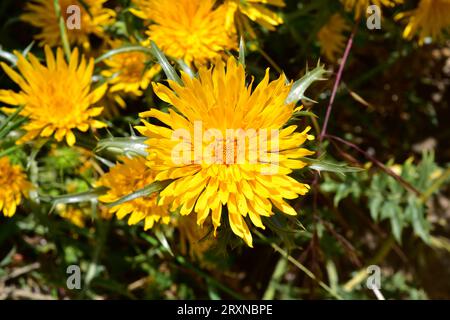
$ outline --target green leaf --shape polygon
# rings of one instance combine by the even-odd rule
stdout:
[[[402,231],[403,226],[402,221],[399,216],[395,216],[389,221],[391,222],[391,226],[394,237],[399,243],[401,243],[401,239]]]
[[[24,109],[25,105],[20,105],[22,106],[17,107],[14,112],[7,117],[1,125],[0,128],[0,138],[4,138],[6,136],[13,130],[19,126],[25,121],[28,119],[26,118],[22,118],[17,121],[15,121],[18,116],[19,116],[20,112]]]
[[[130,136],[132,137],[116,137],[103,139],[98,142],[95,151],[97,153],[102,151],[106,151],[118,155],[143,156],[147,156],[147,151],[148,145],[144,143],[148,138],[142,137]]]
[[[337,207],[340,201],[348,196],[351,192],[351,190],[346,184],[342,183],[343,184],[339,184],[334,199],[334,206]]]
[[[422,205],[416,197],[410,197],[408,202],[408,206],[406,210],[407,212],[413,227],[414,233],[421,238],[424,242],[428,244],[430,243],[429,224],[425,217],[424,213],[424,209]]]
[[[2,46],[0,46],[0,58],[2,58],[7,61],[12,65],[15,66],[17,63],[17,57],[13,54],[9,52],[2,49]]]
[[[18,145],[14,145],[14,146],[8,148],[2,151],[0,151],[0,158],[10,154],[21,148],[22,147]]]
[[[110,208],[121,204],[141,197],[148,196],[165,188],[172,180],[167,180],[163,181],[156,181],[138,190],[119,199],[118,200],[108,204],[109,205],[106,206]]]
[[[286,104],[295,103],[301,100],[306,98],[305,93],[312,83],[316,81],[325,80],[324,76],[327,72],[322,65],[318,64],[317,67],[312,70],[307,72],[302,78],[298,80],[293,84],[290,92],[286,100]]]
[[[168,79],[174,81],[180,85],[184,85],[181,79],[175,70],[169,62],[164,54],[157,46],[152,40],[151,43],[151,49],[154,56],[157,59]]]
[[[188,77],[194,78],[195,76],[195,74],[193,70],[181,59],[177,59],[176,61],[180,67],[182,71],[188,75],[190,76]]]
[[[94,60],[96,64],[102,61],[110,58],[115,55],[123,53],[140,51],[148,54],[153,56],[153,52],[151,49],[141,46],[124,46],[124,47],[113,49],[107,52]]]
[[[246,55],[245,48],[245,44],[244,39],[241,35],[239,47],[239,55],[238,59],[241,64],[245,67],[245,53]]]
[[[372,197],[369,197],[369,208],[371,216],[374,221],[378,221],[379,217],[379,213],[381,205],[382,204],[384,200],[380,193]]]
[[[106,187],[100,187],[89,191],[78,193],[64,195],[62,196],[52,197],[40,196],[43,201],[51,202],[55,205],[60,204],[71,204],[75,203],[88,202],[97,199],[101,195],[105,193],[107,189]]]
[[[173,252],[170,246],[164,233],[157,229],[157,230],[154,231],[155,235],[160,242],[163,247],[166,251],[170,253],[170,255],[174,256]]]
[[[360,172],[366,170],[362,168],[352,167],[347,166],[347,164],[334,163],[329,161],[325,161],[320,159],[317,159],[303,158],[304,161],[308,163],[310,168],[317,171],[333,172],[339,174],[345,175],[345,173]]]

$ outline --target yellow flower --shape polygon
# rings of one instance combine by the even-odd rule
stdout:
[[[423,44],[426,37],[430,37],[434,40],[438,40],[442,37],[442,33],[446,31],[448,32],[450,27],[450,0],[421,0],[417,8],[411,11],[398,14],[395,18],[397,20],[405,18],[408,18],[408,23],[403,33],[403,37],[410,40],[417,34],[419,39],[419,44]]]
[[[107,173],[100,178],[97,185],[109,188],[106,194],[99,197],[99,200],[105,203],[111,203],[144,187],[154,182],[155,173],[145,165],[145,158],[139,157],[132,158],[120,157],[122,163],[118,163]],[[166,224],[170,221],[169,211],[167,205],[159,206],[157,203],[157,192],[150,195],[135,199],[112,207],[109,211],[115,213],[119,219],[123,219],[126,215],[131,214],[128,221],[128,225],[135,225],[144,219],[144,230],[152,228],[155,222],[161,221]]]
[[[147,64],[149,61],[148,55],[142,52],[128,52],[115,55],[104,61],[108,68],[101,73],[104,77],[109,78],[109,84],[111,85],[110,92],[115,93],[121,92],[138,96],[142,95],[143,91],[149,86],[151,80],[156,74],[160,72],[160,67],[157,63],[150,67]]]
[[[371,5],[376,5],[380,8],[385,7],[393,7],[404,2],[404,0],[341,0],[344,6],[347,11],[354,11],[355,20],[359,20],[362,17],[366,15],[367,8]]]
[[[249,31],[252,36],[256,36],[247,19],[257,23],[271,31],[275,30],[275,27],[283,23],[283,19],[278,14],[267,8],[263,5],[270,5],[278,7],[284,7],[285,5],[284,0],[226,0],[225,3],[228,9],[227,20],[227,28],[229,28],[236,24],[241,34],[245,30]]]
[[[113,10],[102,7],[107,0],[83,0],[89,9],[88,13],[80,1],[74,0],[59,0],[62,15],[65,22],[71,22],[74,17],[70,10],[67,14],[67,8],[72,5],[77,5],[80,10],[80,29],[75,28],[71,30],[66,27],[70,44],[83,46],[84,49],[90,49],[89,35],[94,35],[100,38],[104,38],[104,27],[113,23],[115,13]],[[41,46],[48,45],[55,47],[61,45],[61,40],[58,20],[54,8],[54,0],[33,0],[26,3],[25,7],[26,13],[22,14],[20,18],[24,21],[41,30],[35,37],[39,41]]]
[[[141,117],[156,118],[170,128],[158,126],[143,120],[144,126],[136,127],[143,135],[148,137],[149,153],[147,165],[157,171],[156,180],[174,179],[160,194],[160,205],[171,204],[171,212],[179,208],[181,215],[187,215],[194,211],[197,215],[197,223],[201,226],[210,215],[215,233],[222,222],[222,208],[227,208],[229,223],[233,232],[252,247],[252,237],[245,219],[249,218],[253,225],[265,229],[260,216],[269,217],[273,215],[273,205],[285,214],[296,215],[296,211],[283,199],[293,199],[308,192],[309,186],[299,182],[288,175],[295,169],[302,169],[306,164],[299,159],[314,152],[299,147],[308,139],[314,138],[307,134],[309,127],[302,132],[295,132],[297,125],[284,127],[296,109],[294,105],[284,103],[292,87],[283,76],[269,83],[269,69],[259,85],[252,91],[252,84],[246,85],[244,67],[230,57],[226,65],[219,59],[213,69],[199,68],[199,78],[192,79],[182,72],[183,86],[169,80],[170,88],[160,84],[154,84],[154,91],[158,97],[173,106],[167,114],[155,109],[142,113]]]
[[[87,63],[83,56],[79,59],[78,49],[74,48],[68,65],[64,59],[62,50],[58,48],[56,56],[56,60],[50,48],[45,46],[46,66],[42,65],[32,53],[28,54],[29,62],[20,53],[15,52],[18,58],[17,66],[21,74],[20,75],[5,64],[0,63],[4,70],[12,80],[20,86],[21,90],[18,94],[11,90],[0,90],[0,101],[15,106],[24,105],[21,115],[28,117],[30,121],[22,127],[28,132],[17,142],[25,142],[33,139],[39,135],[46,138],[53,134],[57,141],[62,141],[64,136],[69,146],[75,145],[76,139],[72,130],[77,129],[85,133],[89,128],[100,128],[107,125],[91,118],[99,115],[102,111],[102,107],[91,108],[104,94],[107,88],[106,83],[90,93],[91,80],[94,67],[93,58]]]
[[[32,185],[27,179],[20,166],[11,164],[8,157],[2,157],[0,160],[0,209],[6,217],[11,217],[16,213],[16,208],[20,203],[22,199],[22,196],[28,197],[28,192],[32,189]]]
[[[237,48],[237,41],[234,33],[227,32],[225,25],[227,8],[223,5],[216,8],[214,0],[148,0],[147,4],[152,16],[151,17],[154,23],[150,25],[146,33],[158,46],[163,51],[169,56],[173,58],[182,59],[189,64],[202,65],[220,55],[225,51]]]
[[[337,13],[330,17],[329,21],[319,30],[318,35],[318,40],[320,44],[322,53],[328,60],[333,62],[337,60],[344,50],[346,41],[346,36],[345,38],[344,32],[349,31],[350,27],[346,23],[345,19],[341,15]]]
[[[189,255],[192,259],[198,261],[202,267],[212,267],[212,265],[205,260],[205,253],[211,248],[214,243],[212,238],[208,236],[209,230],[206,228],[199,228],[196,221],[195,217],[191,215],[187,216],[182,216],[177,219],[175,223],[180,235],[180,250],[183,255]]]
[[[74,207],[72,206],[68,206],[64,204],[58,204],[56,209],[61,217],[67,220],[73,224],[81,228],[85,227],[85,222],[87,215],[81,208]]]

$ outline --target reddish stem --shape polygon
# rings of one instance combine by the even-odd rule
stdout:
[[[345,66],[351,49],[353,44],[353,40],[357,30],[357,26],[355,26],[348,40],[338,71],[330,99],[327,109],[325,118],[323,126],[319,138],[320,143],[326,134],[328,124],[331,113],[332,108],[336,95],[338,89],[342,78],[343,71]]]

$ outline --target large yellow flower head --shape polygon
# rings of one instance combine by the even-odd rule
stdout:
[[[32,53],[27,54],[29,61],[19,53],[15,52],[18,58],[17,65],[20,75],[7,65],[1,62],[1,65],[10,78],[20,87],[21,91],[17,93],[11,90],[0,90],[0,101],[14,106],[25,106],[20,115],[28,117],[29,121],[23,127],[27,132],[19,142],[25,142],[33,139],[38,136],[47,137],[53,135],[57,141],[62,141],[64,137],[71,147],[77,140],[72,130],[77,129],[85,133],[89,128],[100,128],[107,125],[92,118],[102,113],[103,107],[90,107],[103,96],[107,88],[106,84],[99,87],[93,91],[90,91],[94,62],[92,58],[87,63],[84,57],[79,58],[78,50],[76,47],[71,55],[69,64],[65,61],[62,50],[58,48],[56,58],[50,48],[45,46],[46,66],[42,65]]]
[[[403,33],[403,37],[409,40],[411,40],[417,33],[420,45],[424,43],[425,38],[430,37],[434,40],[439,40],[442,36],[443,32],[448,32],[450,29],[450,0],[421,0],[417,8],[411,11],[398,14],[396,17],[397,20],[405,18],[409,21]]]
[[[101,74],[105,77],[109,78],[108,82],[111,86],[109,91],[113,93],[117,93],[121,92],[138,96],[142,95],[143,91],[148,88],[151,80],[156,74],[160,72],[160,67],[157,63],[152,66],[148,65],[149,60],[148,55],[142,52],[128,52],[115,55],[104,61],[108,68],[108,69],[103,70]]]
[[[11,217],[15,214],[17,206],[19,205],[22,199],[22,196],[28,197],[28,193],[32,188],[32,184],[28,181],[26,176],[19,165],[12,165],[10,162],[8,157],[2,157],[0,160],[0,209],[6,217]]]
[[[299,182],[288,175],[295,169],[301,169],[306,165],[300,158],[314,153],[300,146],[308,139],[314,138],[307,134],[309,127],[302,132],[296,132],[297,126],[293,125],[284,127],[295,111],[295,103],[285,103],[292,86],[284,76],[269,83],[269,71],[254,91],[251,84],[247,85],[244,67],[231,57],[226,64],[219,59],[213,69],[200,68],[198,78],[191,78],[182,72],[183,86],[169,80],[170,88],[160,84],[154,84],[154,90],[157,96],[172,106],[167,114],[155,109],[141,113],[141,117],[155,118],[169,127],[158,126],[143,120],[144,125],[136,128],[148,138],[148,165],[157,172],[156,180],[174,179],[160,194],[160,205],[171,204],[171,210],[180,209],[181,216],[196,212],[197,224],[201,225],[211,216],[215,232],[222,222],[222,210],[226,207],[228,220],[233,232],[252,247],[252,237],[246,222],[247,217],[255,226],[265,229],[260,216],[270,217],[274,214],[273,206],[289,215],[296,215],[296,211],[284,201],[307,193],[309,186]]]
[[[237,39],[234,33],[228,32],[225,26],[226,14],[227,9],[223,5],[216,8],[214,0],[148,0],[148,6],[152,15],[151,18],[154,23],[150,25],[146,34],[152,39],[163,52],[172,58],[183,59],[189,64],[202,65],[222,54],[225,51],[237,48]]]
[[[385,7],[393,7],[404,2],[404,0],[341,0],[344,6],[347,11],[354,11],[355,20],[359,20],[362,17],[366,15],[367,9],[370,5],[376,5],[380,8]]]
[[[64,21],[73,23],[74,27],[67,30],[69,41],[71,44],[83,46],[84,50],[90,48],[89,34],[102,38],[104,37],[104,27],[113,23],[115,15],[115,11],[102,7],[107,0],[83,0],[83,4],[87,5],[89,11],[86,11],[84,6],[80,1],[74,0],[59,0],[61,11]],[[54,0],[34,0],[27,2],[25,7],[26,13],[22,14],[20,18],[24,21],[41,30],[36,36],[36,40],[40,41],[40,46],[48,45],[55,47],[61,45],[61,39],[58,21],[54,6]],[[76,17],[74,16],[77,12],[68,7],[76,5],[80,12],[79,29],[76,26]]]
[[[116,164],[111,170],[100,178],[97,185],[109,188],[106,194],[100,197],[99,200],[106,203],[112,203],[154,182],[155,176],[155,172],[146,166],[145,162],[145,158],[139,157],[132,158],[122,157],[120,159],[121,163]],[[123,219],[126,215],[131,214],[128,220],[128,225],[135,225],[144,219],[144,230],[152,228],[155,222],[161,221],[166,224],[170,222],[170,215],[167,205],[158,206],[157,201],[157,192],[150,195],[136,199],[111,207],[110,212],[115,213],[119,219]]]
[[[350,30],[350,28],[343,17],[337,13],[330,17],[329,21],[320,29],[317,35],[321,48],[322,53],[329,61],[333,62],[337,60],[344,50],[346,41],[345,32]]]
[[[227,22],[227,28],[232,27],[233,23],[237,25],[240,32],[246,30],[250,32],[253,37],[254,33],[247,19],[257,23],[271,31],[275,30],[275,27],[283,23],[283,19],[275,12],[266,7],[265,5],[269,5],[277,7],[284,7],[285,5],[284,0],[226,0],[225,3],[228,9]]]

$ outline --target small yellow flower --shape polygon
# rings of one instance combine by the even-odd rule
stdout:
[[[59,0],[62,17],[66,23],[71,15],[67,13],[67,8],[72,5],[77,5],[80,10],[80,29],[75,28],[71,30],[67,28],[68,37],[71,44],[83,46],[86,50],[90,49],[89,35],[94,35],[100,38],[105,37],[104,27],[113,23],[115,15],[115,11],[102,7],[107,0],[83,0],[89,9],[88,13],[82,4],[76,0]],[[24,21],[41,30],[35,37],[39,42],[41,46],[48,45],[52,47],[60,46],[61,42],[60,31],[57,17],[55,12],[53,0],[33,0],[26,3],[25,7],[26,13],[22,14],[20,18]]]
[[[60,216],[80,228],[84,228],[85,226],[86,217],[88,216],[81,208],[70,206],[68,206],[64,204],[58,204],[56,208]]]
[[[318,40],[320,44],[322,53],[329,61],[334,62],[337,60],[344,50],[346,41],[345,32],[350,30],[350,28],[347,24],[345,20],[341,15],[337,13],[330,17],[329,21],[322,27],[318,33]]]
[[[254,225],[264,229],[261,217],[273,216],[273,206],[288,215],[297,215],[296,211],[283,199],[293,199],[308,192],[309,186],[299,182],[288,175],[295,169],[302,169],[306,164],[300,158],[314,153],[300,146],[308,139],[314,139],[308,133],[309,127],[302,132],[296,132],[297,125],[285,126],[296,109],[294,103],[286,104],[286,100],[292,86],[283,75],[277,80],[270,82],[268,69],[260,84],[252,91],[252,84],[247,85],[244,67],[231,56],[226,65],[219,59],[213,69],[199,68],[199,78],[192,78],[182,72],[183,86],[169,80],[170,88],[160,84],[154,84],[154,91],[158,97],[173,106],[168,113],[153,109],[140,115],[157,119],[169,127],[156,126],[142,119],[144,126],[136,127],[147,139],[149,153],[147,165],[157,172],[156,180],[174,179],[160,194],[159,205],[171,205],[171,212],[180,209],[181,216],[196,212],[197,222],[200,226],[210,216],[215,230],[222,224],[222,209],[227,210],[227,215],[232,231],[252,247],[252,237],[245,220],[249,218]],[[230,131],[245,132],[245,143],[242,145]],[[176,151],[181,145],[187,153],[182,156]],[[266,146],[265,157],[256,156],[255,152],[263,151]],[[193,138],[180,140],[180,134]],[[271,133],[262,138],[267,130]],[[272,134],[274,129],[279,135]]]
[[[142,52],[129,52],[115,55],[104,61],[108,68],[101,73],[104,77],[109,78],[110,90],[111,93],[122,93],[131,94],[135,96],[140,96],[148,87],[152,78],[160,72],[160,67],[157,63],[151,66],[147,65],[149,62],[149,56]]]
[[[4,216],[11,217],[15,214],[16,208],[20,203],[22,199],[22,196],[27,197],[29,192],[32,188],[32,184],[27,179],[20,166],[11,164],[8,157],[2,157],[0,160],[0,211],[3,211]]]
[[[347,11],[354,11],[355,20],[359,20],[361,18],[366,15],[367,9],[370,5],[376,5],[380,8],[385,7],[393,7],[404,2],[404,0],[341,0],[344,6]]]
[[[237,48],[237,40],[235,34],[227,31],[225,24],[227,8],[222,5],[216,8],[214,0],[148,0],[146,3],[153,22],[146,33],[151,41],[152,40],[169,56],[173,58],[182,59],[190,65],[202,65],[229,50]]]
[[[116,164],[111,170],[100,178],[97,185],[109,188],[106,194],[99,197],[99,200],[105,203],[111,203],[144,187],[154,182],[155,173],[145,165],[145,158],[137,157],[133,158],[121,157],[120,159],[121,163]],[[158,193],[154,193],[149,196],[138,198],[110,208],[110,212],[115,213],[119,219],[123,219],[126,215],[131,214],[128,220],[128,225],[135,225],[144,219],[144,230],[152,228],[155,222],[162,221],[160,222],[167,224],[171,221],[167,205],[159,206],[157,202]]]
[[[208,267],[212,266],[205,260],[205,253],[211,248],[214,243],[214,239],[208,237],[209,229],[207,228],[199,228],[196,221],[195,217],[191,215],[187,216],[182,216],[177,219],[174,224],[175,224],[179,232],[180,236],[180,250],[183,255],[189,255],[192,259],[198,261],[202,267]]]
[[[439,40],[442,36],[444,32],[448,32],[450,29],[450,0],[421,0],[417,8],[411,11],[400,13],[395,18],[396,20],[407,19],[408,23],[403,33],[403,37],[408,40],[411,40],[416,34],[419,39],[419,44],[423,44],[426,37],[430,37],[434,40]]]
[[[45,138],[53,135],[57,141],[61,141],[65,138],[69,146],[75,145],[76,139],[72,130],[77,129],[85,133],[89,128],[98,128],[105,127],[105,124],[92,118],[98,116],[102,111],[103,107],[90,107],[103,96],[107,88],[106,83],[90,93],[91,82],[94,66],[93,58],[87,63],[83,56],[79,59],[78,49],[74,48],[68,65],[64,59],[62,50],[58,48],[56,56],[56,60],[50,48],[45,46],[46,66],[42,65],[32,53],[28,54],[29,61],[19,53],[15,52],[18,58],[17,66],[21,75],[5,64],[1,63],[3,69],[13,81],[19,85],[21,91],[17,93],[11,90],[0,90],[0,102],[15,106],[25,105],[20,115],[28,117],[30,121],[22,127],[28,132],[17,142],[21,143],[32,140],[39,135]]]
[[[257,23],[271,31],[275,30],[275,27],[283,23],[283,19],[276,13],[264,6],[269,5],[277,7],[284,7],[285,5],[284,0],[226,0],[225,3],[228,9],[227,20],[227,29],[233,28],[233,24],[236,24],[241,34],[246,29],[254,37],[256,36],[247,19]]]

